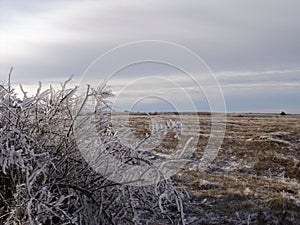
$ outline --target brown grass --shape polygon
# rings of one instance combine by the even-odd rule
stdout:
[[[300,115],[289,115],[283,116],[272,114],[228,114],[226,134],[221,148],[217,157],[208,170],[204,172],[198,172],[188,166],[179,173],[173,177],[180,186],[188,188],[192,201],[186,204],[187,217],[199,219],[188,224],[219,224],[223,223],[230,224],[269,224],[300,224],[300,119]],[[200,160],[207,144],[210,132],[210,114],[200,114],[199,121],[201,128],[197,149],[192,156],[195,161]],[[170,148],[176,147],[177,142],[171,138],[173,134],[168,134],[164,140],[163,147]],[[131,120],[141,122],[141,118],[132,117]]]

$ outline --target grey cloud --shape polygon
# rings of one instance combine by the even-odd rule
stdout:
[[[220,83],[225,87],[228,100],[238,98],[240,92],[228,92],[229,87],[264,86],[277,86],[284,82],[286,88],[294,86],[299,82],[297,70],[300,66],[300,31],[299,26],[300,16],[299,12],[300,2],[291,0],[243,1],[234,0],[226,1],[198,1],[194,0],[186,1],[115,1],[43,1],[31,0],[26,2],[2,0],[0,7],[1,20],[0,25],[0,72],[1,80],[6,78],[10,65],[15,66],[14,78],[16,83],[25,83],[29,85],[40,80],[45,82],[56,81],[61,81],[71,74],[80,76],[86,68],[94,59],[108,50],[121,44],[142,39],[159,39],[171,41],[184,45],[192,50],[202,57],[216,73]],[[292,98],[300,95],[294,91],[287,97]],[[136,72],[132,71],[132,77],[139,76],[138,68]],[[277,73],[282,67],[295,72],[284,71]],[[270,94],[275,95],[274,89],[268,89]],[[188,87],[188,83],[180,81],[183,86]],[[246,75],[239,71],[250,71]],[[262,71],[270,71],[263,75]]]
[[[215,74],[219,81],[221,85],[228,85],[232,84],[239,85],[253,85],[259,85],[257,86],[263,85],[267,85],[267,86],[271,84],[283,85],[287,83],[295,84],[296,86],[298,85],[296,84],[300,82],[300,70],[273,70],[269,71],[247,71],[249,72],[241,71],[228,71],[217,73],[215,73]]]
[[[299,31],[297,21],[299,17],[296,9],[299,4],[286,2],[282,5],[280,1],[264,2],[257,1],[238,3],[234,1],[219,2],[213,1],[190,1],[186,2],[175,1],[171,4],[165,1],[161,2],[156,1],[134,2],[129,4],[121,3],[99,3],[95,1],[79,2],[72,3],[68,2],[57,3],[57,8],[49,7],[50,9],[45,8],[43,13],[39,13],[36,19],[43,18],[45,25],[45,30],[50,29],[57,32],[42,38],[44,48],[53,48],[52,42],[60,35],[61,45],[66,45],[80,50],[82,54],[89,55],[88,51],[95,52],[95,47],[99,51],[113,47],[118,44],[128,41],[143,39],[163,39],[178,42],[186,45],[208,60],[213,67],[217,68],[225,62],[228,66],[241,67],[246,64],[252,66],[251,61],[255,60],[255,63],[261,66],[265,63],[279,62],[283,64],[292,59],[289,63],[295,62],[295,57],[299,58],[299,48],[295,45],[299,39]],[[62,52],[58,50],[66,58],[70,58],[68,52]],[[242,65],[236,66],[235,63]]]

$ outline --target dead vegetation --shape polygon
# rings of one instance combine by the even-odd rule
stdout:
[[[157,180],[154,185],[143,186],[127,185],[139,181],[134,179],[129,182],[113,182],[106,174],[98,173],[86,161],[79,148],[79,140],[88,144],[93,144],[88,139],[82,140],[76,131],[82,128],[91,129],[91,123],[83,123],[91,118],[96,125],[95,134],[101,140],[101,144],[97,145],[97,151],[90,151],[96,148],[88,148],[88,153],[98,153],[95,162],[104,162],[104,155],[114,155],[123,163],[129,165],[134,164],[138,165],[142,164],[151,165],[151,163],[136,155],[132,149],[122,145],[121,138],[111,129],[109,104],[107,97],[111,96],[111,92],[104,87],[93,89],[88,86],[82,102],[78,103],[78,97],[74,94],[77,88],[67,88],[67,80],[58,91],[51,87],[43,92],[41,85],[34,96],[28,97],[25,92],[23,98],[16,95],[9,82],[8,85],[0,85],[0,224],[11,225],[33,225],[76,224],[80,225],[89,224],[154,224],[158,222],[165,224],[184,224],[182,201],[185,197],[185,193],[178,190],[171,179],[165,179]],[[93,104],[93,117],[88,113],[83,113],[83,109],[89,97],[97,100],[97,105]],[[80,118],[79,124],[75,122],[76,118]],[[119,168],[114,168],[114,172],[118,173]]]
[[[188,113],[182,115],[192,119],[188,122],[190,127],[200,123],[199,138],[196,149],[189,163],[170,179],[164,180],[155,187],[130,187],[125,184],[113,183],[97,173],[85,162],[77,148],[72,131],[73,120],[70,111],[70,104],[73,100],[73,89],[67,89],[63,83],[62,90],[49,89],[43,92],[39,89],[36,96],[19,99],[10,88],[1,86],[0,125],[1,168],[0,179],[0,223],[11,224],[135,224],[171,224],[178,223],[195,225],[202,224],[300,224],[300,115],[248,114],[229,114],[225,138],[217,157],[211,165],[204,172],[200,172],[195,169],[202,156],[209,139],[211,126],[210,113],[199,113],[197,118]],[[142,142],[153,133],[152,121],[148,118],[154,118],[167,126],[166,132],[154,149],[155,153],[167,156],[180,144],[180,132],[168,128],[168,120],[180,120],[178,113],[152,113],[148,114],[130,113],[127,125],[137,140]],[[136,163],[136,155],[131,156],[113,132],[109,131],[105,115],[99,113],[99,132],[106,141],[107,148]],[[104,96],[110,94],[103,89],[98,92],[91,92],[95,95]],[[191,198],[184,198],[186,189]],[[182,209],[182,203],[184,207],[184,215]]]
[[[222,146],[216,159],[207,171],[202,173],[185,168],[176,178],[178,182],[189,189],[193,198],[192,204],[199,210],[189,210],[192,216],[200,218],[190,224],[300,224],[300,149],[299,149],[300,137],[299,129],[300,123],[300,115],[291,115],[281,116],[270,114],[229,114],[228,118],[226,135]],[[198,148],[200,150],[193,154],[196,159],[201,158],[202,149]],[[199,141],[200,146],[206,143],[203,136]],[[209,131],[208,127],[204,130]]]
[[[198,172],[193,165],[199,161],[208,142],[210,131],[210,114],[199,114],[199,120],[191,121],[191,123],[199,122],[201,129],[197,149],[193,155],[192,162],[187,164],[185,168],[173,177],[178,185],[189,190],[191,201],[185,202],[186,224],[300,224],[300,131],[300,115],[287,115],[283,116],[272,114],[228,114],[226,134],[222,146],[216,159],[205,172]],[[170,138],[165,138],[164,141],[173,143],[164,143],[165,148],[171,148],[177,143]],[[131,120],[138,124],[142,119],[132,116]],[[153,115],[166,118],[166,115]]]

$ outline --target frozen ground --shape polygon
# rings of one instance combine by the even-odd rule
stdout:
[[[189,128],[191,133],[198,129],[199,139],[197,143],[197,149],[193,154],[190,162],[173,177],[179,187],[187,188],[191,198],[185,202],[186,224],[300,224],[300,115],[250,114],[228,114],[226,133],[222,146],[217,157],[205,172],[200,172],[196,170],[197,161],[201,159],[210,134],[211,120],[210,114],[201,113],[198,117],[188,114],[184,114],[184,120],[189,122],[184,126]],[[148,116],[143,114],[130,114],[128,125],[135,137],[141,139],[151,132],[152,127]],[[163,137],[159,145],[163,147],[165,155],[171,154],[180,142],[171,131]],[[151,118],[162,123],[170,118],[174,120],[179,119],[179,115],[169,114],[152,114]],[[119,122],[124,121],[117,115]]]

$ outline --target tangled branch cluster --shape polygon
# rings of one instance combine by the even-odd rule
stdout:
[[[67,88],[68,81],[61,85],[60,90],[56,90],[52,87],[45,91],[41,92],[41,84],[34,96],[28,97],[26,92],[21,88],[23,92],[23,99],[19,98],[9,84],[0,86],[0,220],[0,224],[123,224],[153,224],[159,221],[164,224],[184,223],[182,208],[182,199],[185,195],[176,189],[170,179],[165,179],[155,185],[142,187],[132,186],[121,183],[114,183],[102,175],[97,173],[86,163],[77,147],[73,132],[74,116],[71,112],[72,106],[76,103],[75,88]],[[98,114],[99,135],[103,137],[113,152],[130,157],[130,152],[122,150],[122,145],[118,144],[115,137],[108,128],[108,123],[104,113],[108,106],[107,97],[111,96],[111,92],[103,87],[96,90],[88,89],[87,94],[94,95],[98,102],[95,110]]]

